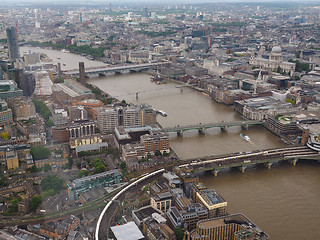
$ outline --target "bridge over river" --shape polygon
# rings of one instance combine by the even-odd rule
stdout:
[[[298,160],[315,160],[320,161],[320,153],[305,146],[296,146],[294,147],[289,147],[283,148],[249,152],[243,152],[224,155],[212,157],[207,157],[195,159],[186,160],[188,163],[178,166],[179,169],[185,171],[183,170],[202,171],[212,171],[215,176],[217,176],[220,169],[226,168],[235,167],[239,168],[243,173],[247,166],[252,165],[260,164],[264,164],[270,169],[273,163],[281,161],[290,161],[295,166]]]
[[[181,126],[177,126],[165,128],[163,128],[164,131],[169,132],[176,132],[178,136],[182,136],[182,135],[184,131],[193,130],[198,130],[200,134],[204,134],[206,129],[217,127],[221,128],[222,131],[226,131],[228,127],[236,126],[240,126],[245,129],[248,129],[249,126],[256,125],[264,125],[264,121],[258,120],[250,120],[248,121],[243,121],[223,122],[208,123],[200,124],[202,123],[197,124]]]
[[[144,64],[134,64],[119,66],[107,66],[109,65],[104,66],[85,68],[85,74],[88,75],[93,74],[106,75],[107,72],[113,72],[120,73],[126,70],[137,72],[150,69],[154,66],[157,66],[166,64],[168,63],[146,63]],[[72,70],[66,70],[62,71],[62,73],[74,76],[79,76],[79,69],[74,69]]]

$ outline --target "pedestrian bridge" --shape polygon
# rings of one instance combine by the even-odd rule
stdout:
[[[246,129],[250,126],[255,125],[264,125],[264,121],[258,120],[250,120],[246,121],[239,121],[227,122],[221,121],[223,122],[208,123],[200,124],[202,123],[197,124],[181,126],[170,127],[168,128],[163,128],[164,131],[169,132],[175,132],[179,135],[177,136],[182,136],[183,131],[194,130],[198,130],[200,134],[201,133],[205,133],[205,130],[208,129],[212,128],[217,127],[221,128],[221,130],[226,131],[228,127],[236,126],[240,126]]]
[[[162,65],[167,63],[146,63],[144,64],[127,65],[119,66],[110,66],[106,65],[106,66],[95,67],[85,68],[85,73],[86,75],[95,74],[104,75],[108,72],[114,72],[121,73],[121,72],[126,70],[138,72],[139,71],[146,70],[154,66],[157,66]],[[70,75],[77,76],[79,75],[79,69],[75,69],[71,70],[66,70],[62,71],[62,73]]]

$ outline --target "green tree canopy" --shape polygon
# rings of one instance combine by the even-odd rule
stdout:
[[[51,115],[50,109],[48,108],[46,104],[39,100],[35,99],[33,100],[32,100],[35,105],[36,111],[38,113],[43,117],[47,124],[48,124],[49,118]]]
[[[40,196],[33,196],[31,199],[30,209],[31,211],[35,211],[41,203],[42,201],[42,197]]]
[[[175,239],[179,240],[183,240],[184,236],[184,232],[183,229],[180,228],[176,228],[175,227],[174,232],[177,238]]]
[[[45,164],[44,167],[44,171],[47,172],[51,170],[52,169],[50,165],[49,164]]]
[[[50,157],[51,153],[49,149],[45,147],[41,146],[36,146],[31,148],[30,153],[33,157],[34,160],[44,159],[48,159]]]
[[[60,191],[63,187],[64,182],[63,179],[56,177],[58,176],[52,175],[50,176],[48,176],[43,179],[42,179],[41,183],[41,187],[42,191],[54,190],[55,193],[61,192]]]

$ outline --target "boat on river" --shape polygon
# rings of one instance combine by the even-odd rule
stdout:
[[[158,110],[158,113],[162,116],[167,117],[168,115],[165,111],[161,110]]]
[[[246,141],[250,141],[250,137],[242,133],[239,135]]]

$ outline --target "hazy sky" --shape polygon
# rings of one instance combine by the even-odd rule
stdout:
[[[1,0],[1,2],[10,3],[24,3],[26,4],[36,2],[46,2],[54,4],[54,3],[63,2],[88,2],[86,3],[95,2],[109,3],[126,2],[130,3],[137,2],[155,2],[164,3],[164,2],[173,4],[178,3],[199,3],[220,2],[255,2],[259,3],[266,2],[277,2],[275,3],[284,2],[319,2],[320,0],[307,0],[309,1],[301,0],[279,0],[281,1],[273,0],[262,0],[264,1],[258,0]]]

